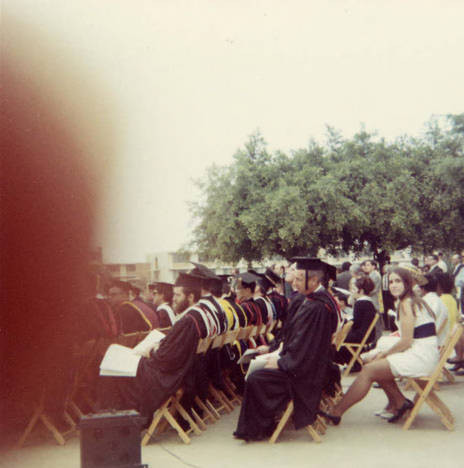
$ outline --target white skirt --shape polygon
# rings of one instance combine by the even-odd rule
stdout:
[[[403,352],[397,353],[390,355],[386,358],[389,362],[392,373],[395,377],[425,377],[431,374],[438,363],[439,359],[439,353],[437,339],[436,335],[426,338],[414,339],[411,347]]]

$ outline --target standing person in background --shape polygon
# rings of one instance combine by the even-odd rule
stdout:
[[[341,267],[341,272],[337,275],[336,280],[334,284],[335,287],[338,287],[347,290],[349,290],[349,284],[352,277],[352,273],[350,271],[351,263],[347,261],[348,262],[343,262],[342,266]]]
[[[372,260],[364,260],[361,265],[362,271],[371,279],[374,284],[374,288],[369,296],[372,300],[375,307],[378,312],[379,310],[379,294],[381,286],[381,278],[380,274],[377,270],[377,264]]]
[[[428,273],[433,274],[443,271],[438,264],[439,259],[438,255],[433,254],[429,254],[425,259],[425,267],[428,267]]]
[[[454,286],[456,289],[456,295],[458,302],[458,307],[461,314],[464,314],[464,306],[463,308],[464,300],[464,295],[463,291],[464,285],[464,262],[463,264],[464,256],[464,252],[463,250],[462,255],[456,254],[452,256],[453,271],[452,275],[454,280]]]
[[[361,265],[363,272],[371,279],[374,284],[374,288],[369,295],[377,312],[380,313],[380,309],[379,296],[381,293],[381,278],[380,274],[377,270],[377,264],[372,260],[365,260]],[[377,339],[381,336],[383,328],[381,320],[378,320],[376,326],[376,337]]]
[[[394,310],[394,298],[391,294],[389,287],[389,273],[391,269],[391,265],[386,264],[383,266],[382,277],[382,292],[383,312],[383,316],[385,328],[389,330],[393,330],[393,324],[390,323],[390,319],[388,313],[389,310]]]
[[[445,261],[444,262],[444,257],[442,252],[438,252],[437,254],[438,258],[438,262],[437,264],[440,269],[445,273],[449,272],[448,271],[448,267]]]

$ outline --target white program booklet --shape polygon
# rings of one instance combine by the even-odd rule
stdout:
[[[151,350],[155,350],[158,348],[161,341],[166,335],[157,330],[152,330],[144,339],[133,348],[133,353],[140,356],[149,357]]]
[[[281,348],[280,350],[280,348],[274,351],[274,352],[261,355],[258,356],[250,361],[250,363],[245,379],[246,381],[250,374],[265,367],[265,366],[267,362],[270,357],[275,356],[279,357]]]
[[[111,344],[107,350],[100,365],[100,376],[107,376],[135,377],[137,372],[138,364],[142,356],[134,354],[133,349],[117,344]]]
[[[245,351],[245,352],[240,358],[237,362],[237,364],[246,364],[250,362],[253,359],[259,356],[259,352],[255,349],[254,348],[250,348]]]

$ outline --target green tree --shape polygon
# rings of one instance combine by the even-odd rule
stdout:
[[[350,139],[345,139],[329,126],[327,130],[327,140],[324,146],[311,140],[307,148],[294,151],[289,156],[280,151],[268,153],[263,137],[257,131],[234,156],[234,161],[230,166],[210,168],[206,176],[199,184],[203,195],[201,201],[193,204],[194,214],[198,222],[194,235],[194,242],[201,253],[228,261],[237,261],[242,258],[250,261],[277,254],[287,257],[302,254],[316,254],[321,246],[331,253],[370,250],[380,259],[389,251],[413,245],[423,250],[448,247],[457,248],[462,247],[464,216],[462,189],[464,185],[464,160],[463,155],[464,115],[448,116],[448,129],[432,121],[423,139],[402,138],[390,144],[363,129]]]

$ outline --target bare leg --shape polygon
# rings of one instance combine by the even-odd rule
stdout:
[[[463,334],[455,347],[456,355],[456,359],[459,360],[464,360],[464,336]]]
[[[383,386],[384,382],[380,380],[379,384],[386,395],[388,400],[387,404],[384,409],[386,411],[392,412],[393,411],[395,407],[394,403],[394,399],[393,395],[389,389],[390,388]]]
[[[395,380],[389,380],[385,381],[379,381],[380,385],[386,394],[389,401],[388,405],[387,405],[386,409],[394,412],[400,408],[405,399],[404,395],[401,392]]]
[[[370,389],[373,381],[379,381],[383,388],[387,388],[387,398],[392,398],[392,402],[395,408],[399,408],[404,403],[405,399],[394,382],[394,377],[391,372],[389,364],[386,359],[380,359],[369,364],[364,367],[361,372],[342,399],[334,408],[332,412],[332,416],[341,416],[352,406],[364,398]]]

